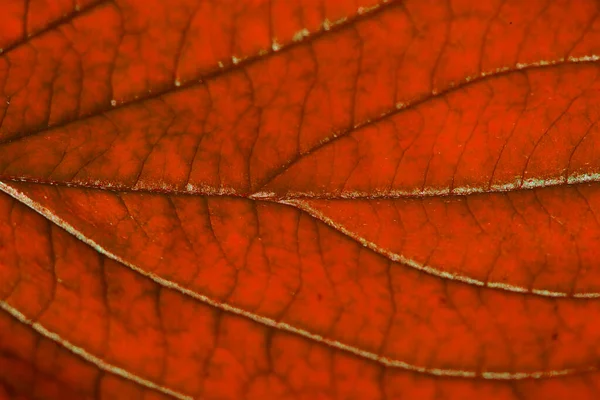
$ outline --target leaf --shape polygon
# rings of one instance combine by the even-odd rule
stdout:
[[[600,268],[596,243],[600,240],[598,181],[599,5],[596,1],[560,2],[403,1],[383,3],[255,1],[251,2],[129,1],[69,4],[38,2],[12,5],[2,20],[0,81],[5,102],[0,110],[0,302],[0,397],[55,398],[500,398],[595,398],[598,394],[598,369]]]

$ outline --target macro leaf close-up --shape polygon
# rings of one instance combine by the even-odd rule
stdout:
[[[0,0],[0,400],[158,399],[291,400],[502,399],[600,399],[600,0]]]

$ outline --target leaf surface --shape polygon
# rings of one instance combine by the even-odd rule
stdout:
[[[152,2],[126,1],[62,4],[37,1],[11,6],[1,38],[0,77],[5,104],[0,105],[0,227],[1,383],[7,396],[34,398],[471,398],[594,398],[598,393],[600,292],[598,156],[600,5],[596,1],[474,2],[470,1],[338,2]]]

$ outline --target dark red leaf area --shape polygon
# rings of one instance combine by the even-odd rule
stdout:
[[[314,0],[305,2],[271,1],[128,0],[72,2],[34,0],[7,3],[0,16],[0,225],[0,398],[57,399],[101,398],[112,399],[403,399],[407,398],[594,399],[600,396],[597,367],[600,356],[600,123],[600,3],[596,1],[361,1]]]
[[[3,311],[0,315],[0,399],[62,399],[66,400],[99,398],[130,399],[141,398],[158,400],[168,398],[147,389],[138,386],[130,381],[98,369],[94,366],[64,348],[61,343],[42,337],[34,330]]]

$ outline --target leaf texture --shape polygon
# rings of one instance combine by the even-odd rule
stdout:
[[[0,107],[0,323],[0,398],[253,398],[328,399],[472,398],[525,399],[596,398],[600,389],[597,367],[600,356],[600,263],[599,125],[600,113],[600,4],[596,1],[392,1],[355,3],[351,1],[100,1],[76,3],[33,1],[8,5],[0,21],[0,94],[6,100]]]

